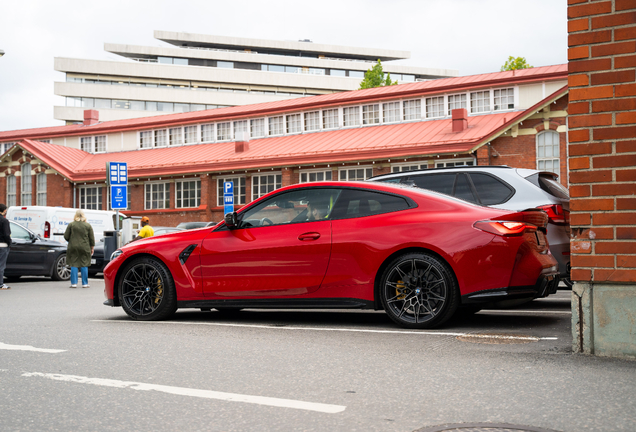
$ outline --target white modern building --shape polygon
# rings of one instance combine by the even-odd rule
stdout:
[[[392,60],[408,59],[411,53],[403,51],[316,44],[308,40],[298,41],[278,41],[205,35],[163,31],[154,31],[154,37],[170,45],[163,47],[140,46],[105,43],[105,51],[122,56],[122,61],[78,59],[61,57],[55,58],[55,70],[65,73],[65,82],[55,82],[55,94],[64,97],[64,106],[55,106],[54,117],[68,123],[83,122],[84,109],[98,109],[101,121],[126,119],[178,112],[185,112],[259,103],[352,90],[358,89],[365,72],[379,60],[383,61],[383,70],[391,75],[391,79],[403,83],[458,76],[458,70],[426,68],[392,64]]]

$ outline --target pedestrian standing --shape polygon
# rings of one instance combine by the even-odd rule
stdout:
[[[71,283],[70,288],[77,288],[78,278],[78,268],[81,270],[82,288],[89,288],[88,279],[88,269],[94,250],[95,242],[93,228],[86,220],[86,216],[82,210],[77,210],[73,221],[68,225],[64,235],[65,240],[68,242],[67,253],[67,263],[71,268]]]
[[[141,220],[141,225],[142,227],[137,236],[130,241],[134,241],[154,236],[154,229],[150,226],[149,219],[148,217],[144,216]]]
[[[0,283],[2,284],[0,287],[1,290],[7,290],[11,288],[8,285],[4,284],[4,273],[11,243],[11,237],[10,222],[6,219],[7,207],[5,204],[0,204]]]

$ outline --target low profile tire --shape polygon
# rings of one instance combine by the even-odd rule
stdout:
[[[380,294],[385,311],[392,320],[399,325],[406,328],[426,329],[438,327],[452,317],[458,306],[458,290],[453,273],[447,264],[442,260],[432,255],[421,253],[409,253],[396,258],[386,269],[380,281]]]
[[[166,266],[155,258],[145,257],[135,259],[125,266],[119,279],[118,288],[119,299],[123,309],[132,319],[141,321],[160,320],[165,319],[172,315],[177,309],[176,293],[173,280]]]
[[[58,256],[54,263],[52,275],[52,279],[56,281],[66,281],[70,279],[71,269],[67,265],[66,258],[66,254],[64,253]]]

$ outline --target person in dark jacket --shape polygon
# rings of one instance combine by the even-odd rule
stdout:
[[[77,210],[73,221],[68,225],[64,235],[65,240],[68,242],[67,251],[67,263],[71,268],[71,284],[70,288],[77,288],[78,278],[78,268],[81,268],[82,288],[89,288],[88,279],[88,269],[94,250],[95,242],[93,228],[86,220],[85,213],[81,210]]]
[[[5,204],[0,204],[0,283],[2,284],[0,287],[1,290],[7,290],[11,288],[4,283],[4,273],[11,243],[11,237],[10,222],[6,219],[7,207]]]

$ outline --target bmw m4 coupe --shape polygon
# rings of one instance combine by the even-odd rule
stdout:
[[[550,253],[546,238],[547,213],[537,209],[516,212],[480,206],[442,194],[406,186],[375,182],[322,182],[298,184],[278,189],[254,201],[236,212],[227,214],[224,221],[214,226],[153,237],[129,244],[117,250],[104,270],[106,305],[119,306],[134,320],[161,320],[170,316],[179,308],[217,309],[221,311],[236,311],[246,308],[350,308],[384,310],[395,323],[406,328],[433,328],[442,325],[460,308],[478,308],[482,303],[511,299],[544,297],[556,291],[559,279],[557,262]]]

